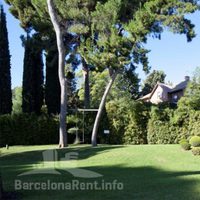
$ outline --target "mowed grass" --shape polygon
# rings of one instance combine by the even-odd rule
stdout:
[[[179,145],[154,145],[124,146],[100,145],[94,149],[87,145],[79,146],[70,146],[69,148],[60,150],[56,149],[54,145],[47,146],[22,146],[10,147],[8,150],[4,148],[0,149],[1,153],[1,170],[4,188],[9,193],[16,192],[18,199],[39,199],[43,200],[47,199],[60,200],[64,199],[81,200],[101,200],[105,199],[112,200],[173,200],[200,200],[200,156],[193,156],[191,152],[187,152],[182,150]],[[15,191],[14,184],[17,179],[24,183],[27,182],[40,183],[49,181],[55,183],[71,183],[74,179],[84,184],[97,182],[98,184],[109,183],[123,183],[123,189],[118,191],[116,187],[109,190],[91,189],[85,190],[78,189],[72,190],[68,189],[62,190],[39,190],[32,188],[32,190],[19,190]],[[64,169],[79,169],[90,170],[103,176],[94,178],[81,178],[75,177],[68,171]],[[48,169],[61,173],[59,175],[55,174],[33,174],[22,176],[17,175],[31,170]],[[50,159],[43,162],[43,152],[47,150],[55,150],[57,156],[52,160]],[[77,160],[71,161],[63,159],[68,153],[77,154]]]

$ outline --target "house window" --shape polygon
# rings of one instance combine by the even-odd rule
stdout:
[[[173,95],[173,101],[176,102],[178,101],[178,95]]]

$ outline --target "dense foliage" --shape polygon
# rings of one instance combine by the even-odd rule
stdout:
[[[145,143],[154,144],[169,144],[178,143],[182,139],[188,139],[192,136],[196,135],[200,135],[199,123],[200,119],[200,111],[195,108],[197,104],[187,104],[195,99],[198,103],[199,99],[199,83],[197,83],[197,73],[195,73],[196,79],[191,81],[186,90],[185,94],[178,103],[178,105],[165,103],[157,105],[153,105],[136,101],[132,98],[132,94],[127,89],[123,90],[123,87],[126,88],[127,84],[123,82],[123,77],[119,76],[116,81],[110,94],[108,97],[106,105],[106,115],[108,118],[107,126],[110,130],[110,135],[107,137],[109,142],[113,144],[119,144],[123,143],[128,144],[141,144]],[[99,104],[103,92],[102,90],[105,86],[108,76],[106,71],[100,73],[92,72],[90,76],[91,78],[91,103],[94,108]],[[88,116],[88,122],[93,123],[94,119],[94,113],[89,115]],[[79,94],[81,100],[83,97],[83,88],[80,87]],[[86,125],[90,128],[89,132],[91,132],[91,123]],[[101,130],[105,124],[103,126],[103,119],[100,125]],[[102,136],[102,131],[99,131],[101,139]],[[186,148],[189,148],[189,144],[187,141]],[[193,89],[191,91],[191,85],[193,85]],[[195,105],[192,109],[191,105]],[[188,91],[192,92],[190,95]],[[118,87],[119,84],[122,87]]]
[[[42,116],[38,117],[37,115],[33,114],[15,114],[11,115],[4,115],[0,116],[0,146],[5,146],[6,144],[11,145],[28,145],[45,144],[49,144],[54,143],[58,140],[57,136],[58,128],[58,119],[54,118],[50,118],[46,116]]]
[[[200,136],[199,126],[200,116],[200,111],[192,109],[186,103],[190,98],[186,92],[185,96],[179,101],[177,106],[166,104],[153,105],[134,100],[128,90],[118,90],[117,86],[118,82],[117,80],[112,91],[108,98],[102,119],[100,123],[99,134],[97,139],[99,143],[121,144],[168,144],[181,143],[182,148],[189,150],[190,148],[189,139],[192,146],[193,151],[198,151],[195,144],[199,145],[199,140],[191,139],[192,136]],[[32,115],[15,114],[11,116],[7,115],[0,117],[0,130],[3,146],[7,140],[9,144],[46,144],[49,142],[53,143],[57,142],[58,122],[56,118],[50,118],[45,115],[38,117],[32,114]],[[84,139],[86,143],[89,143],[96,112],[77,112],[75,110],[67,117],[68,129],[78,129],[78,138],[82,141],[84,131]],[[93,106],[97,105],[101,97],[98,92],[105,85],[107,73],[95,73],[91,77],[95,76],[95,79],[92,78],[93,84],[91,88],[92,93],[92,104]],[[69,134],[70,141],[74,142],[77,134]],[[104,130],[111,130],[109,135],[104,134]],[[192,98],[199,99],[192,93]],[[27,129],[30,135],[27,136]],[[81,97],[81,88],[79,94]],[[105,79],[101,79],[103,75]],[[187,89],[190,88],[190,83]],[[119,81],[121,81],[119,76]],[[198,97],[198,92],[196,94]],[[23,139],[18,139],[22,137]]]
[[[148,143],[153,144],[167,144],[176,143],[179,141],[177,137],[178,137],[178,133],[177,135],[178,130],[177,128],[170,120],[173,115],[173,110],[168,108],[164,108],[160,107],[160,108],[156,106],[152,106],[150,114],[150,119],[148,123]]]
[[[8,145],[28,145],[51,144],[55,144],[58,140],[58,129],[59,121],[58,116],[52,116],[50,117],[49,115],[43,114],[39,116],[35,114],[21,113],[17,113],[19,114],[5,115],[1,115],[0,118],[0,147]],[[69,135],[69,143],[73,143],[75,139],[75,135]]]
[[[8,36],[6,20],[6,16],[3,9],[3,6],[0,6],[0,114],[7,114],[11,113],[12,109],[12,100],[11,81],[11,76],[10,67],[11,69],[10,62],[10,56],[9,47]]]
[[[54,42],[50,40],[48,41],[49,45],[48,48],[46,51],[46,73],[45,92],[45,103],[47,107],[48,113],[49,114],[58,114],[60,111],[60,85],[58,75],[58,53],[55,42]]]
[[[22,87],[15,87],[12,91],[12,99],[13,103],[12,112],[13,114],[22,113]]]
[[[22,36],[22,41],[25,48],[24,59],[24,65],[22,91],[22,109],[24,113],[30,113],[35,112],[33,113],[40,114],[41,112],[41,108],[44,102],[43,101],[44,97],[43,90],[43,83],[44,79],[43,74],[43,68],[42,51],[41,44],[40,46],[41,41],[40,37],[36,34],[35,35],[31,37],[28,34],[27,38],[23,37]]]

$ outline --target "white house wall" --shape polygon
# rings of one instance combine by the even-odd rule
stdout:
[[[152,96],[150,100],[151,103],[156,104],[163,102],[168,101],[168,92],[160,86],[158,86],[156,90]]]

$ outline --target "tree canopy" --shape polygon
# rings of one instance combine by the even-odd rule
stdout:
[[[150,73],[144,81],[142,88],[141,94],[144,95],[145,95],[151,92],[154,87],[158,82],[163,83],[164,83],[166,75],[163,71],[153,70],[152,73]]]

